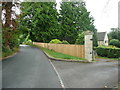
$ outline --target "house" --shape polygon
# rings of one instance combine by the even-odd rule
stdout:
[[[98,32],[97,34],[98,42],[98,46],[103,45],[108,46],[108,37],[107,32]]]

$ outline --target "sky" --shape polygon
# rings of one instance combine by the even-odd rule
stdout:
[[[86,7],[89,12],[91,12],[91,14],[94,18],[95,20],[94,25],[95,25],[97,30],[99,31],[97,32],[110,32],[111,30],[111,28],[117,28],[118,26],[118,3],[120,0],[84,0],[86,3]],[[57,0],[57,2],[59,2],[62,0]],[[58,7],[59,9],[59,4]]]
[[[85,0],[86,4],[86,9],[87,7],[88,11],[90,11],[92,16],[94,17],[95,21],[95,23],[94,23],[99,32],[103,32],[105,31],[109,32],[111,29],[112,28],[117,28],[118,26],[118,3],[120,0]]]

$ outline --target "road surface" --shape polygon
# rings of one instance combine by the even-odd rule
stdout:
[[[21,46],[20,51],[20,52],[13,57],[7,59],[2,61],[3,65],[2,71],[3,75],[3,88],[61,88],[61,86],[59,82],[59,79],[55,71],[47,58],[43,53],[42,51],[37,48],[29,46]],[[103,61],[91,63],[84,63],[70,62],[56,61],[52,61],[52,62],[59,74],[62,79],[63,83],[64,84],[66,88],[102,88],[105,86],[112,88],[117,84],[118,80],[118,63],[117,61],[109,62]]]
[[[13,57],[9,58],[5,60],[3,60],[2,64],[3,68],[2,66],[3,81],[2,86],[3,84],[3,88],[61,88],[59,81],[59,79],[55,71],[50,63],[48,59],[43,53],[42,51],[41,51],[37,48],[29,46],[21,46],[20,48],[20,52]]]
[[[101,61],[92,63],[82,63],[70,62],[52,61],[53,65],[55,66],[58,71],[59,75],[60,75],[65,86],[65,87],[70,88],[104,88],[106,85],[108,88],[112,88],[117,85],[118,81],[118,70],[120,71],[120,66],[119,69],[118,68],[118,61],[106,62],[102,60]]]

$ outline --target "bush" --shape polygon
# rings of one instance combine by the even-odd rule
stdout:
[[[70,44],[65,40],[64,41],[63,39],[62,44]]]
[[[49,42],[50,43],[59,44],[63,43],[58,39],[54,39]]]
[[[27,41],[23,42],[23,44],[30,45],[32,45],[32,40],[28,39]]]
[[[19,47],[20,42],[19,41],[19,32],[17,31],[13,32],[12,33],[11,31],[12,35],[10,39],[10,48],[12,49],[16,47]]]
[[[120,48],[118,48],[111,46],[107,47],[103,46],[98,46],[100,47],[95,48],[98,55],[99,56],[111,58],[119,58],[120,56]]]
[[[112,41],[111,39],[109,45],[114,45],[112,46],[120,47],[120,41],[116,39],[112,39]]]
[[[3,28],[2,31],[2,49],[3,47],[2,51],[7,51],[3,49],[7,48],[6,49],[11,49],[12,52],[13,48],[19,47],[19,38],[18,40],[19,36],[19,31],[17,30],[14,31],[8,28]],[[9,51],[10,50],[8,50],[8,51]]]
[[[14,31],[9,28],[2,28],[2,56],[5,57],[10,55],[17,50],[14,49],[19,47],[19,40],[18,39],[19,35],[19,31],[17,30]]]
[[[82,33],[78,34],[78,38],[76,40],[75,44],[85,45],[84,44],[84,32],[80,32]]]

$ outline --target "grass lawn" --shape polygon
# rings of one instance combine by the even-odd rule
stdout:
[[[49,49],[38,46],[35,47],[37,47],[44,51],[45,52],[49,55],[53,57],[53,58],[62,59],[76,60],[85,60],[87,59],[76,57],[77,56],[72,56],[65,54],[57,52],[53,50],[49,50]]]
[[[97,56],[96,58],[100,58],[113,60],[120,60],[120,58],[110,58]]]

